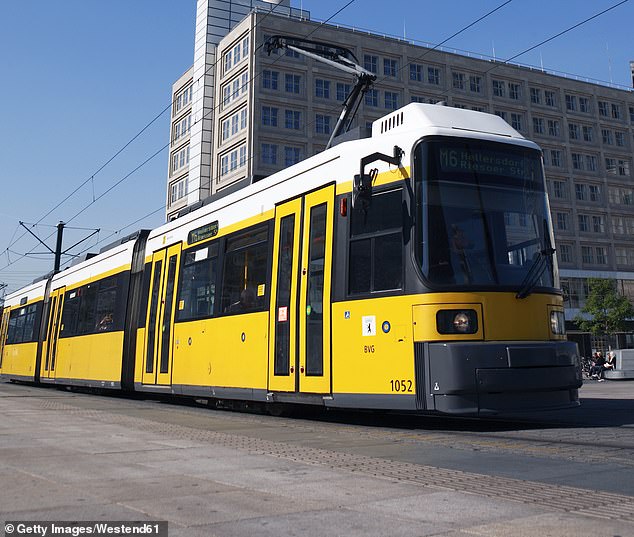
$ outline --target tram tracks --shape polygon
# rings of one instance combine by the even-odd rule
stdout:
[[[279,426],[281,422],[278,418],[233,413],[225,419],[244,423],[245,428],[238,431],[225,432],[205,426],[205,413],[196,409],[177,407],[160,407],[160,417],[155,406],[149,405],[144,413],[136,411],[130,416],[131,408],[113,409],[82,408],[81,398],[72,402],[49,399],[34,399],[33,404],[42,410],[69,413],[74,417],[128,428],[166,438],[213,444],[257,455],[265,455],[303,464],[317,465],[329,468],[397,482],[456,491],[536,505],[551,510],[602,517],[602,513],[610,513],[605,518],[634,522],[634,496],[547,483],[457,470],[341,451],[307,446],[297,442],[268,440],[256,435],[248,426],[250,422],[271,419],[274,426]],[[455,449],[500,450],[533,455],[539,457],[550,456],[563,457],[566,453],[553,442],[535,443],[535,440],[508,438],[509,432],[505,431],[505,438],[478,438],[468,434],[459,442],[456,434],[376,429],[370,430],[361,426],[316,422],[305,423],[297,420],[283,420],[283,426],[296,430],[301,429],[316,435],[336,432],[343,437],[353,434],[358,440],[360,434],[381,441],[387,440],[386,434],[394,442],[430,442],[446,448],[449,441]],[[616,452],[612,456],[624,464],[627,450]],[[572,451],[576,446],[567,446]]]

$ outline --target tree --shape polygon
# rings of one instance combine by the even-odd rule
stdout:
[[[589,286],[589,294],[584,307],[581,312],[590,316],[589,320],[579,315],[575,317],[574,321],[582,330],[590,332],[596,337],[604,335],[612,335],[625,329],[625,320],[634,317],[634,307],[627,298],[617,292],[615,280],[591,278],[588,280]]]

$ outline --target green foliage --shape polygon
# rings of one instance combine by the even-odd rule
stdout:
[[[574,320],[581,330],[591,332],[594,336],[611,335],[624,329],[624,324],[627,319],[634,317],[634,307],[627,298],[617,292],[615,280],[592,278],[588,280],[589,286],[589,292],[585,306],[580,312],[590,315],[590,320],[577,315]]]

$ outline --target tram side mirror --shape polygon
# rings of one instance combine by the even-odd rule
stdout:
[[[364,174],[362,175],[358,174],[354,176],[353,186],[352,205],[353,209],[357,210],[359,209],[364,211],[369,208],[371,202],[373,186],[372,185],[377,173],[377,169],[372,169],[369,174]]]

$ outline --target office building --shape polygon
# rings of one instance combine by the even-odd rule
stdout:
[[[198,45],[193,68],[174,85],[176,111],[179,91],[187,92],[187,79],[193,86],[191,130],[187,155],[178,143],[171,148],[167,214],[168,219],[182,208],[208,196],[255,181],[324,149],[353,81],[352,76],[288,50],[267,54],[262,44],[272,35],[287,35],[343,46],[353,51],[361,65],[379,77],[373,89],[366,94],[352,127],[365,127],[383,115],[410,102],[445,103],[450,106],[495,113],[543,148],[561,278],[566,297],[566,319],[572,319],[584,304],[588,277],[614,278],[620,291],[634,301],[634,186],[632,165],[634,141],[634,92],[628,88],[555,74],[541,69],[502,63],[489,58],[438,50],[404,40],[310,21],[309,14],[286,5],[272,11],[270,6],[255,6],[221,38],[214,36],[213,54],[198,57],[204,45]],[[177,115],[172,123],[172,140],[191,125]],[[197,43],[201,42],[204,23],[197,20]],[[171,169],[188,160],[183,176]],[[181,191],[177,180],[187,182]],[[215,3],[200,0],[199,5]]]

